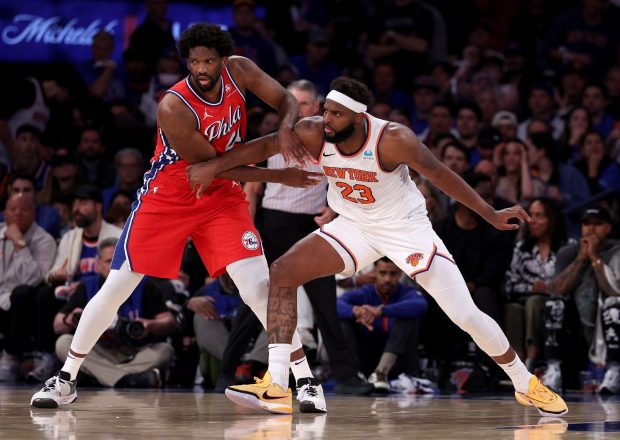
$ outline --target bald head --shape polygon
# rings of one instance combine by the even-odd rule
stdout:
[[[20,193],[18,194],[11,195],[7,202],[4,213],[5,221],[7,225],[16,224],[22,233],[26,233],[31,227],[34,222],[36,214],[36,206],[33,195],[25,195]]]

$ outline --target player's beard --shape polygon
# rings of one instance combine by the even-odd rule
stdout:
[[[205,74],[203,75],[193,75],[194,81],[195,83],[202,92],[208,92],[214,89],[214,88],[218,82],[221,76],[220,74],[217,75],[217,79],[209,75]],[[206,87],[202,86],[200,82],[199,83],[199,78],[205,78],[205,77],[209,79],[210,81],[209,85]]]
[[[334,136],[329,136],[324,132],[323,132],[324,140],[330,143],[341,143],[347,139],[353,134],[355,127],[353,121],[351,124],[340,131],[334,131]]]

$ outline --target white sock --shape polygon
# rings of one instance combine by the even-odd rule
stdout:
[[[70,380],[75,380],[78,372],[82,364],[86,357],[79,357],[73,356],[70,351],[67,355],[67,358],[61,370],[70,373]]]
[[[529,385],[530,380],[533,376],[527,369],[523,363],[517,355],[514,360],[506,364],[498,364],[506,373],[509,377],[513,383],[515,390],[522,393],[526,393],[528,391]]]
[[[296,380],[304,378],[312,378],[314,377],[308,363],[306,356],[298,360],[290,362],[290,368]]]
[[[288,390],[290,364],[291,344],[268,344],[269,354],[269,364],[268,371],[270,374],[272,382],[281,386],[284,390]]]

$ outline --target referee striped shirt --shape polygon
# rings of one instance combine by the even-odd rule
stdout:
[[[327,186],[327,180],[323,175],[321,183],[307,188],[295,188],[276,183],[267,182],[262,202],[263,208],[298,214],[316,214],[320,208],[326,206]],[[284,158],[280,153],[268,159],[268,168],[273,169],[286,168]],[[322,172],[321,168],[318,164],[310,163],[305,166],[305,171],[318,172]],[[288,165],[293,166],[293,162]]]

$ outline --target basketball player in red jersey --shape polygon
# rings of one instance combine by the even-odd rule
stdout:
[[[193,193],[185,175],[185,169],[189,164],[209,160],[242,144],[246,129],[245,91],[249,90],[280,113],[280,128],[276,137],[257,141],[275,143],[286,158],[302,164],[307,154],[292,128],[298,116],[298,103],[291,94],[248,59],[232,56],[233,42],[229,34],[214,24],[195,24],[184,32],[178,45],[181,54],[186,60],[190,75],[165,92],[158,106],[157,144],[151,164],[115,251],[111,272],[102,288],[84,310],[66,361],[60,372],[47,381],[43,389],[33,396],[31,404],[37,407],[55,407],[73,402],[77,396],[75,379],[80,366],[105,329],[112,323],[120,306],[131,294],[144,275],[166,278],[177,278],[186,240],[191,237],[211,276],[216,277],[227,271],[239,289],[241,296],[266,327],[268,292],[268,268],[259,237],[250,217],[246,200],[239,181],[271,181],[299,187],[303,187],[317,183],[316,174],[293,168],[271,170],[243,167],[223,173],[208,186],[200,199]],[[306,379],[301,409],[307,411],[325,411],[325,401],[315,389],[308,390],[308,385],[319,386]],[[304,356],[298,356],[301,342],[298,336],[294,342],[297,357],[292,372],[299,378],[314,380]],[[145,320],[146,334],[157,334],[159,329]]]

